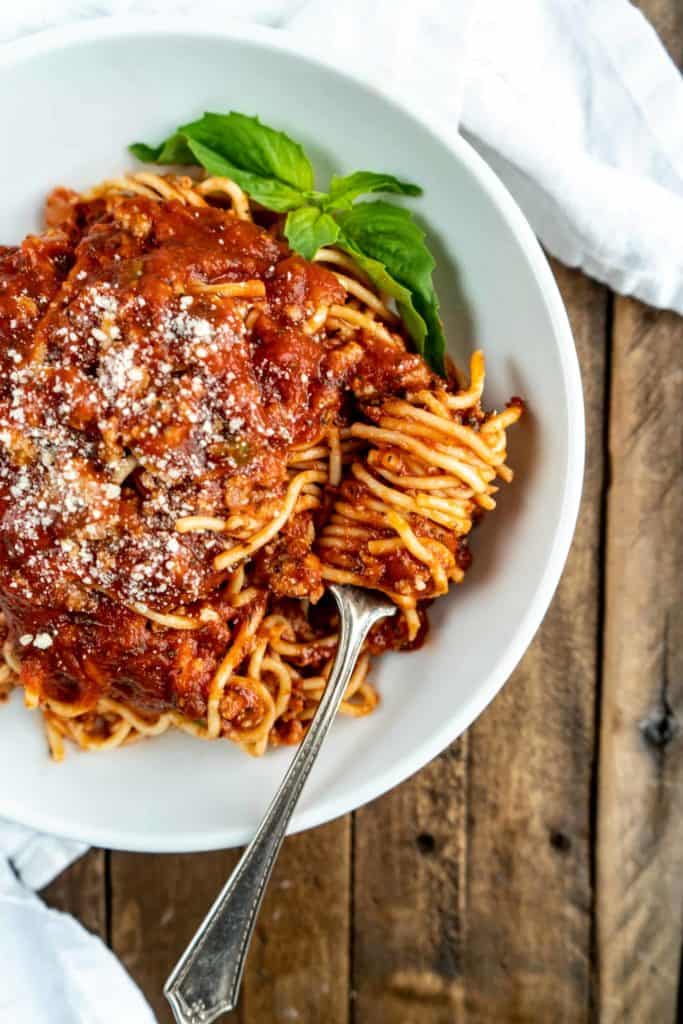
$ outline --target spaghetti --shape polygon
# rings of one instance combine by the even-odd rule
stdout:
[[[282,219],[257,209],[234,182],[139,173],[106,182],[83,195],[57,189],[48,201],[47,232],[0,252],[0,601],[5,636],[0,698],[20,684],[28,706],[41,709],[53,758],[63,758],[66,740],[86,749],[109,749],[179,728],[201,739],[229,738],[250,754],[301,739],[325,688],[337,646],[337,613],[323,595],[328,581],[382,589],[402,613],[373,627],[340,709],[354,717],[371,713],[379,698],[368,678],[371,657],[385,650],[417,647],[426,631],[425,603],[461,581],[469,563],[468,533],[483,513],[494,508],[498,481],[513,478],[506,464],[506,432],[523,411],[518,399],[496,414],[481,410],[485,360],[479,351],[472,356],[469,381],[437,378],[409,347],[399,317],[345,252],[324,247],[311,263],[291,254],[281,237]]]

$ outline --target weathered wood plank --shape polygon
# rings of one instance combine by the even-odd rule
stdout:
[[[465,768],[468,742],[465,737],[411,779],[355,815],[352,994],[354,1024],[455,1024],[463,1021],[464,988],[462,967],[465,887]]]
[[[173,1017],[163,995],[163,985],[170,971],[193,934],[238,858],[238,851],[221,851],[195,855],[149,855],[112,852],[111,860],[111,945],[146,996],[160,1024],[172,1024]],[[241,1022],[243,1016],[235,1014],[234,1020]]]
[[[601,734],[598,865],[598,923],[601,1020],[606,1024],[651,1021],[663,1024],[675,1021],[683,920],[683,743],[678,733],[683,720],[683,442],[681,411],[683,403],[683,320],[670,314],[654,312],[631,300],[618,299],[615,308],[610,443],[612,479],[608,508],[607,608]]]
[[[634,0],[635,4],[652,24],[659,37],[672,59],[680,68],[683,64],[683,8],[678,0]]]
[[[78,860],[42,891],[41,896],[49,906],[73,915],[88,929],[107,941],[107,918],[105,864],[105,853],[101,850],[91,850]]]
[[[534,643],[505,689],[469,731],[469,807],[467,923],[465,949],[467,1024],[532,1024],[588,1021],[590,1012],[592,887],[591,882],[591,797],[596,683],[598,674],[599,598],[605,380],[606,291],[578,273],[553,266],[570,315],[581,364],[587,416],[588,453],[582,507],[572,551],[558,592]]]
[[[348,1003],[348,921],[350,854],[349,843],[350,819],[343,819],[286,841],[259,919],[247,965],[239,1010],[234,1019],[245,1024],[289,1024],[293,1021],[325,1021],[331,1024],[346,1024]],[[148,998],[161,1024],[173,1021],[162,992],[165,979],[237,861],[238,850],[203,854],[156,856],[115,853],[111,855],[112,919],[112,945]]]
[[[654,1021],[661,1024],[677,1020],[683,1003],[679,987],[683,913],[683,746],[677,731],[683,718],[683,450],[680,413],[683,396],[683,321],[670,314],[657,313],[633,301],[618,299],[615,306],[610,443],[613,479],[608,506],[607,604],[601,738],[597,872],[598,887],[597,920],[600,1018],[604,1023]],[[677,0],[639,0],[639,5],[680,67],[683,63],[683,9]]]
[[[349,907],[351,818],[346,817],[309,832],[292,837],[286,841],[276,867],[257,925],[248,962],[243,991],[244,1024],[315,1024],[347,1024],[349,1000]]]

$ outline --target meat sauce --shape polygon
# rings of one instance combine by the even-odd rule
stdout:
[[[311,336],[302,328],[320,304],[343,303],[346,294],[332,273],[295,255],[270,232],[223,209],[120,196],[86,203],[59,189],[48,206],[49,232],[0,249],[0,600],[10,637],[22,653],[22,681],[55,701],[93,701],[106,692],[150,713],[178,707],[192,717],[204,715],[208,684],[246,610],[225,605],[218,620],[186,632],[158,628],[132,609],[137,603],[160,613],[180,608],[197,615],[207,601],[219,608],[222,577],[213,570],[213,559],[226,543],[215,533],[178,533],[175,520],[188,515],[226,516],[282,498],[287,482],[287,458],[293,448],[315,441],[329,424],[344,424],[354,399],[399,391],[408,379],[423,387],[431,377],[421,358],[369,336],[361,347],[324,330]],[[318,597],[322,590],[317,559],[310,553],[311,513],[303,513],[254,559],[255,583],[285,597]],[[263,283],[263,297],[247,299],[205,290],[207,285],[254,281]]]

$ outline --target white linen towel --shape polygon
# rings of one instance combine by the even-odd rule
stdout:
[[[155,1024],[151,1010],[116,958],[101,941],[81,927],[72,916],[49,909],[14,876],[8,861],[0,859],[0,961],[2,965],[0,991],[0,1019],[7,1024],[125,1024]]]
[[[152,1011],[117,959],[100,939],[89,933],[71,916],[48,908],[32,891],[44,886],[85,850],[85,845],[53,837],[43,836],[16,824],[0,821],[0,1023],[5,1024],[130,1024],[155,1024]]]
[[[541,241],[551,253],[620,291],[657,306],[683,312],[683,81],[649,24],[627,0],[422,0],[375,0],[199,0],[22,0],[22,4],[0,4],[0,43],[46,27],[103,15],[192,13],[192,21],[252,20],[291,31],[311,43],[324,38],[326,55],[453,126],[458,124],[498,173],[522,207]],[[0,1020],[55,1024],[146,1024],[154,1018],[140,994],[105,947],[68,917],[46,909],[30,890],[40,888],[83,851],[82,845],[32,833],[18,826],[0,823]]]

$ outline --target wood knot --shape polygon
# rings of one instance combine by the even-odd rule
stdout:
[[[568,853],[571,849],[572,844],[570,837],[561,831],[560,830],[552,829],[549,835],[549,841],[552,848],[560,853]]]
[[[429,833],[422,832],[416,838],[416,843],[420,852],[423,854],[430,854],[434,852],[436,845],[435,837]]]
[[[657,750],[663,750],[671,743],[680,731],[680,726],[676,716],[669,705],[665,703],[640,723],[640,732],[647,743]]]

